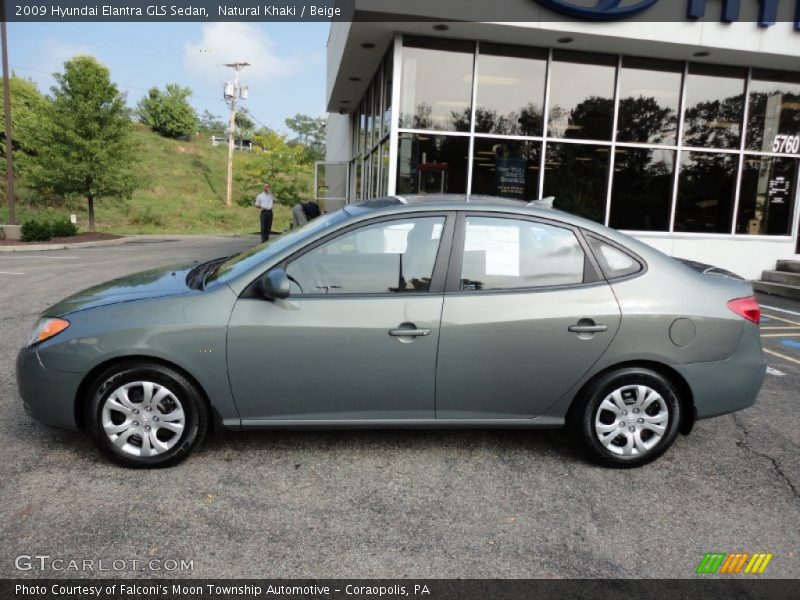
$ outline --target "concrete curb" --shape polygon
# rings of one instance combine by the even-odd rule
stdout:
[[[16,245],[6,246],[0,246],[0,252],[44,251],[94,247],[99,246],[105,246],[120,245],[131,241],[131,237],[123,237],[123,238],[108,240],[99,240],[87,242],[69,243],[45,244]]]
[[[233,234],[229,235],[219,234],[197,234],[189,235],[185,234],[171,235],[167,234],[163,235],[153,234],[155,235],[132,235],[110,240],[100,240],[87,242],[48,244],[50,243],[40,244],[0,246],[0,252],[17,252],[46,251],[120,245],[141,240],[168,241],[172,240],[208,237],[222,238],[235,237],[256,237],[255,235],[249,234]]]

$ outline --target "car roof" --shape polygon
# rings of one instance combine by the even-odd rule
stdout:
[[[531,215],[545,219],[552,219],[592,230],[605,229],[602,225],[575,215],[547,207],[536,203],[547,201],[531,201],[492,196],[455,194],[427,194],[425,195],[399,195],[382,197],[346,205],[343,210],[352,216],[363,216],[368,213],[401,214],[406,211],[433,210],[481,210]]]
[[[548,220],[553,220],[598,234],[624,246],[648,260],[659,260],[667,257],[651,246],[630,236],[597,222],[553,208],[546,208],[552,203],[543,201],[534,203],[530,201],[491,196],[454,194],[401,195],[371,199],[360,203],[344,205],[343,211],[352,217],[363,217],[400,214],[409,211],[482,211],[526,215]]]

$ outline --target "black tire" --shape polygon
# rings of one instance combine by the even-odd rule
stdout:
[[[644,465],[660,457],[673,443],[678,433],[681,419],[681,405],[677,391],[670,381],[654,370],[636,367],[628,367],[606,373],[589,384],[571,412],[571,428],[589,458],[602,466],[616,468],[632,468]],[[639,389],[634,386],[645,386],[659,395],[664,403],[651,401],[646,413],[637,408],[634,416],[632,407],[639,406],[636,396]],[[639,421],[648,418],[652,420],[663,419],[665,409],[667,414],[664,430],[660,437],[645,425],[639,425]],[[622,399],[627,410],[616,413],[601,406],[607,398],[616,405],[610,395],[619,390],[618,399]],[[606,444],[602,443],[596,427],[611,428],[612,424],[619,428],[618,432],[612,428],[605,436]],[[627,450],[632,454],[625,454],[630,439],[630,444],[637,440],[635,448]],[[655,398],[649,394],[644,394],[645,398]],[[644,445],[653,443],[651,447],[645,449]],[[658,427],[664,420],[654,423]]]
[[[181,373],[164,365],[141,361],[117,364],[100,374],[90,391],[84,416],[85,428],[93,442],[101,451],[120,465],[135,468],[155,468],[172,466],[184,460],[202,441],[208,429],[209,413],[205,400],[200,390]],[[123,385],[134,384],[131,393],[136,392],[136,382],[151,382],[168,390],[172,394],[165,400],[173,404],[169,408],[175,411],[175,405],[183,411],[183,428],[179,434],[166,430],[166,436],[177,436],[175,440],[170,437],[167,443],[173,444],[170,448],[152,456],[135,456],[114,444],[103,427],[103,410],[109,397]],[[130,444],[125,444],[129,449],[143,443],[142,436],[133,433]],[[154,423],[153,435],[160,432]],[[161,414],[163,420],[167,420],[160,411],[147,415]]]

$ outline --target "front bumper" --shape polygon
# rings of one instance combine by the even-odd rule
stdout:
[[[82,374],[45,369],[35,348],[26,347],[20,350],[16,363],[16,373],[19,392],[26,412],[36,420],[46,425],[71,430],[77,430],[75,403],[78,389],[82,379]]]
[[[724,361],[703,363],[694,363],[675,367],[688,383],[692,391],[698,420],[726,414],[747,408],[754,404],[766,376],[766,366],[757,325],[748,323],[745,327],[739,346],[735,353]]]

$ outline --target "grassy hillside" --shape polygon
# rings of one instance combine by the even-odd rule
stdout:
[[[258,212],[256,208],[239,206],[235,199],[246,198],[253,199],[260,189],[244,189],[234,181],[234,205],[230,208],[225,207],[227,147],[212,147],[208,138],[196,139],[189,142],[166,139],[142,127],[137,127],[135,136],[140,148],[142,185],[129,200],[106,198],[95,203],[97,231],[126,234],[141,233],[197,234],[204,233],[253,233],[259,230]],[[85,200],[75,199],[62,208],[40,208],[18,202],[16,213],[18,222],[37,216],[48,216],[77,214],[80,230],[88,229],[88,215]],[[286,229],[291,219],[290,207],[276,206],[274,230]],[[0,209],[0,222],[5,222],[7,208],[4,200]]]

